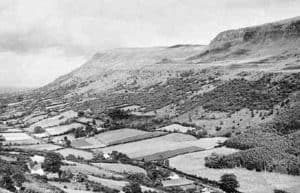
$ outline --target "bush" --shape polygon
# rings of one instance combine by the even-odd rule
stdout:
[[[37,134],[42,133],[46,132],[44,131],[46,130],[41,127],[41,126],[37,126],[35,127],[33,132]]]

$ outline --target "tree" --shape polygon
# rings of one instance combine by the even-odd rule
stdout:
[[[69,140],[67,136],[64,137],[64,142],[66,147],[70,147],[71,145],[71,141]]]
[[[56,153],[52,152],[50,152],[46,154],[44,162],[42,163],[42,167],[44,170],[45,171],[55,173],[60,173],[60,168],[62,164],[62,159],[60,155]]]
[[[221,183],[221,190],[222,188],[225,192],[229,193],[236,192],[236,188],[240,187],[239,186],[239,182],[238,184],[237,177],[233,174],[223,174],[225,175],[221,176],[220,185]]]
[[[116,109],[118,108],[114,109],[113,109],[108,112],[108,115],[111,119],[116,120],[125,119],[129,118],[129,114],[126,112],[120,109]]]
[[[141,188],[139,184],[135,182],[132,182],[130,183],[125,186],[124,186],[122,190],[126,193],[142,193],[142,192]]]
[[[11,176],[13,177],[11,177],[14,182],[16,185],[16,186],[21,187],[22,185],[25,181],[26,180],[23,174],[21,173],[17,173],[13,175]]]
[[[1,187],[10,191],[14,192],[16,190],[14,186],[13,181],[10,176],[6,175],[2,176],[0,176],[0,187]]]

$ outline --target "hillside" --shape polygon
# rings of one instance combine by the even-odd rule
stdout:
[[[213,62],[238,61],[248,59],[249,61],[244,65],[270,63],[282,66],[282,64],[291,65],[296,65],[299,61],[299,47],[300,43],[299,39],[300,33],[300,17],[297,17],[277,22],[256,26],[243,28],[234,30],[230,30],[219,33],[211,42],[207,48],[197,55],[194,56],[188,59],[196,63]]]
[[[190,45],[181,45],[183,46],[167,47],[139,48],[126,48],[110,50],[95,54],[91,59],[80,67],[69,74],[62,76],[46,87],[49,88],[74,84],[78,87],[80,87],[81,92],[85,92],[88,90],[92,90],[101,91],[113,88],[121,84],[126,84],[148,85],[162,81],[173,75],[174,71],[185,68],[185,58],[186,58],[195,54],[202,50],[204,46]]]
[[[44,87],[20,95],[14,94],[1,95],[0,102],[0,187],[16,192],[16,188],[22,187],[25,192],[105,192],[117,192],[134,187],[142,188],[143,192],[174,193],[206,192],[211,193],[238,192],[251,193],[272,193],[276,190],[292,193],[298,193],[300,186],[300,55],[299,47],[300,43],[299,17],[273,23],[222,32],[206,46],[194,45],[178,45],[167,47],[137,48],[126,48],[110,50],[95,54],[91,59],[77,69],[59,78]],[[220,180],[221,176],[230,173],[236,175],[240,185],[235,191],[226,190]]]

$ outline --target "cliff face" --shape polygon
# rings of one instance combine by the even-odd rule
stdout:
[[[211,61],[229,59],[255,55],[257,52],[263,51],[265,55],[272,54],[277,54],[282,51],[292,50],[300,45],[300,17],[290,19],[281,21],[257,26],[225,31],[218,34],[211,42],[206,50],[199,54],[189,59],[194,60],[202,59],[207,62]]]
[[[229,42],[235,44],[249,42],[257,43],[267,41],[277,41],[281,39],[292,39],[300,37],[300,17],[299,17],[288,20],[286,20],[279,22],[266,24],[259,26],[243,28],[235,30],[230,30],[222,32],[219,34],[211,41],[210,46],[213,47],[217,46],[219,44],[223,44]]]

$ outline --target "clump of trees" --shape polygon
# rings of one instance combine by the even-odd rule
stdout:
[[[116,120],[126,119],[129,118],[130,114],[129,116],[128,112],[122,110],[117,108],[115,108],[113,109],[108,112],[108,115],[111,119]]]
[[[60,154],[53,152],[48,152],[45,157],[45,159],[42,165],[43,170],[47,172],[58,173],[60,178],[61,170],[60,170],[62,163],[62,158]]]
[[[123,187],[123,189],[122,189],[124,193],[142,193],[142,190],[139,184],[135,182],[132,182]]]
[[[239,186],[239,182],[237,181],[237,177],[233,174],[224,174],[222,177],[221,175],[220,184],[221,189],[228,193],[233,193],[238,191],[236,190]]]

